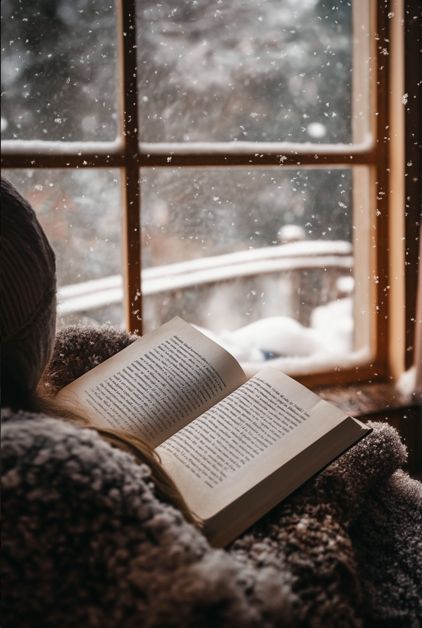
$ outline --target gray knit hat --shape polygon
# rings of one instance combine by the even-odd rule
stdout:
[[[14,378],[24,378],[22,385],[31,390],[36,385],[50,353],[55,316],[55,293],[56,287],[55,256],[31,206],[8,181],[1,179],[1,248],[0,253],[2,278],[1,283],[0,314],[0,327],[3,353],[2,360],[2,382],[3,378],[4,363],[14,371]]]

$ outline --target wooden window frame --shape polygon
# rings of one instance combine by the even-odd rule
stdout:
[[[371,179],[370,192],[371,236],[374,254],[373,259],[368,261],[378,278],[378,283],[367,282],[367,298],[372,303],[368,323],[372,327],[373,357],[370,363],[353,367],[313,373],[299,378],[309,385],[385,380],[401,371],[404,364],[403,346],[405,338],[409,339],[410,320],[412,316],[412,301],[408,290],[394,288],[389,292],[390,278],[403,261],[404,244],[392,239],[392,232],[409,235],[409,227],[404,225],[403,198],[398,200],[398,210],[393,213],[391,207],[390,183],[393,178],[403,180],[404,158],[392,160],[404,138],[401,130],[395,142],[390,142],[390,124],[402,125],[403,114],[390,97],[391,68],[403,62],[400,40],[403,36],[401,23],[405,0],[390,0],[386,2],[368,2],[375,36],[371,39],[373,70],[371,111],[373,140],[369,143],[323,145],[237,142],[204,144],[182,144],[142,143],[139,133],[136,43],[136,0],[120,0],[116,2],[120,73],[120,137],[114,142],[89,143],[89,152],[83,142],[44,142],[41,150],[31,149],[31,142],[5,141],[3,145],[2,168],[120,168],[122,179],[125,317],[127,328],[138,333],[143,333],[136,312],[142,307],[141,272],[141,255],[140,180],[142,167],[227,167],[231,166],[295,168],[315,168],[364,166],[369,169]],[[390,341],[392,336],[390,314],[395,326],[394,352]],[[353,5],[368,8],[367,0],[354,0]],[[391,293],[399,303],[391,309]],[[392,246],[394,250],[393,267],[388,251]],[[359,52],[354,45],[354,62]],[[375,206],[381,218],[375,219]],[[407,307],[405,321],[402,308]]]

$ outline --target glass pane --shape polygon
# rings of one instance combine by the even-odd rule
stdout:
[[[122,326],[123,322],[123,303],[121,270],[120,201],[120,183],[118,170],[8,170],[5,175],[32,205],[56,253],[59,294],[59,325],[78,323],[108,323]]]
[[[146,331],[177,315],[217,335],[240,360],[256,362],[276,359],[330,356],[339,359],[350,355],[357,346],[354,335],[353,222],[352,169],[310,170],[225,168],[221,169],[144,169],[142,176],[142,215],[144,322]]]
[[[113,3],[99,0],[76,0],[72,2],[61,2],[21,0],[10,0],[2,3],[2,70],[1,74],[2,108],[1,126],[3,139],[87,141],[114,140],[117,132],[117,93],[115,12]]]
[[[202,0],[164,0],[158,3],[149,0],[138,3],[138,37],[141,137],[145,141],[242,141],[352,142],[352,65],[359,60],[353,56],[352,2],[345,0],[327,2],[323,0],[233,0],[229,2]],[[368,25],[362,2],[358,2],[357,18],[359,22],[355,43],[361,50],[368,35]],[[361,89],[367,75],[366,59],[361,58],[356,73]],[[354,111],[353,116],[360,120],[367,104],[361,93],[358,99],[361,111]]]

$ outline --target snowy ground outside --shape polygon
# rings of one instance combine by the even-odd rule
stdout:
[[[337,300],[315,309],[312,314],[310,328],[287,316],[277,316],[258,320],[250,324],[233,331],[228,330],[214,333],[205,328],[198,328],[204,333],[222,345],[241,363],[247,374],[251,374],[262,368],[264,363],[288,372],[305,373],[332,367],[345,367],[355,365],[368,357],[368,350],[353,351],[353,301],[350,297]]]

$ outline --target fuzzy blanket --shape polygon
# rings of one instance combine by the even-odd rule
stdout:
[[[212,549],[197,530],[185,522],[179,512],[156,497],[147,466],[136,464],[130,455],[114,449],[91,430],[81,429],[52,418],[4,409],[2,413],[2,493],[3,497],[2,626],[75,626],[125,628],[144,626],[287,626],[369,626],[421,626],[422,608],[422,486],[399,469],[407,456],[396,431],[383,424],[373,424],[373,432],[270,513],[225,551]],[[60,388],[133,341],[132,336],[107,328],[71,328],[59,333],[48,376],[52,389]]]

